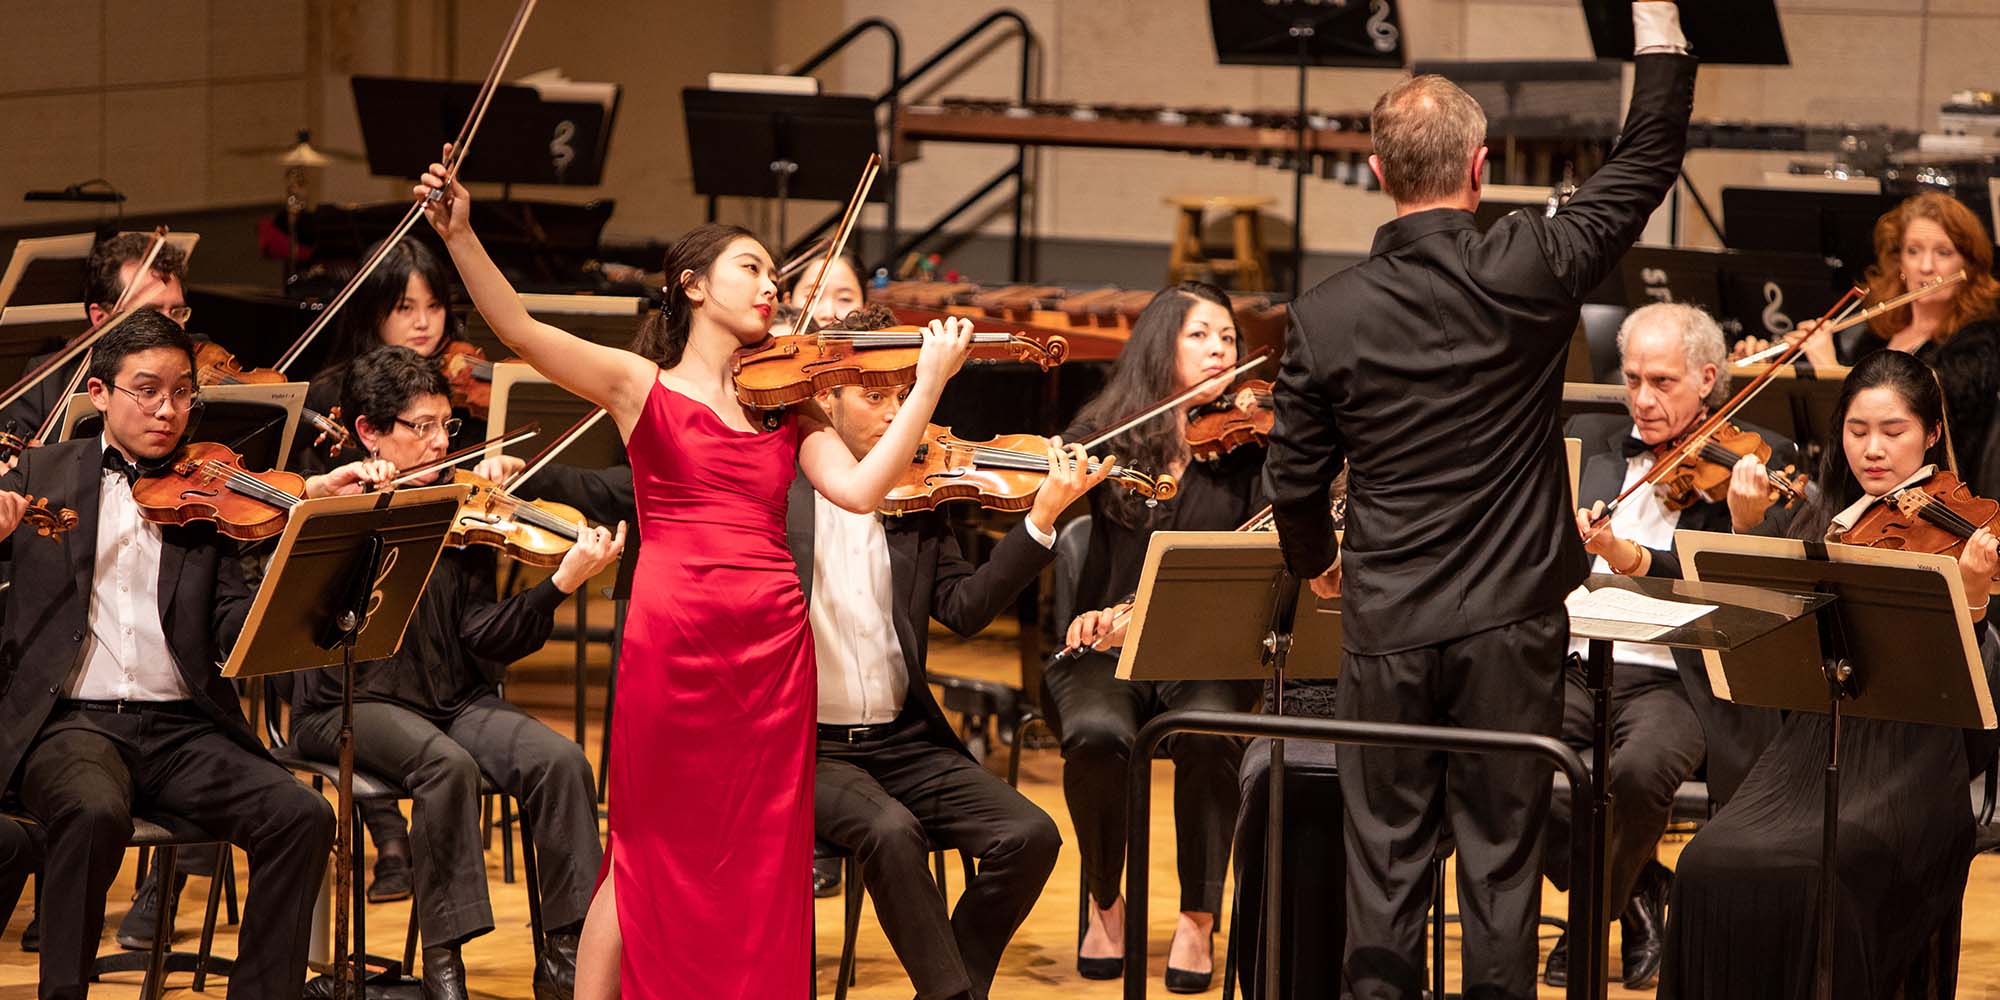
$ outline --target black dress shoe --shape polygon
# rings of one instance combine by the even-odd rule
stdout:
[[[20,947],[25,952],[34,953],[39,952],[40,939],[39,914],[37,913],[32,916],[29,924],[24,928],[20,940]]]
[[[543,949],[538,959],[532,981],[534,1000],[573,1000],[579,934],[570,933],[553,933],[546,935]]]
[[[140,886],[130,908],[118,927],[115,939],[122,949],[138,951],[151,949],[155,935],[159,885],[156,868],[152,868]],[[186,882],[186,875],[177,871],[174,882],[174,893],[177,898]]]
[[[1565,929],[1547,957],[1542,980],[1549,986],[1564,987],[1568,985],[1567,966],[1568,951],[1567,946],[1567,933]]]
[[[1672,880],[1671,871],[1653,861],[1642,874],[1638,887],[1620,918],[1623,985],[1632,990],[1650,989],[1656,986],[1663,959],[1665,909]]]
[[[813,868],[813,894],[815,898],[829,898],[839,894],[842,876],[842,865],[839,859],[816,859]]]
[[[1214,972],[1194,972],[1169,966],[1165,972],[1165,986],[1170,993],[1183,994],[1198,994],[1210,989]]]
[[[1123,977],[1124,961],[1123,957],[1104,957],[1090,958],[1079,955],[1077,959],[1077,971],[1084,979],[1101,980],[1114,980]]]
[[[408,899],[412,895],[410,862],[406,856],[399,854],[379,854],[372,870],[372,876],[366,891],[366,898],[369,903],[381,903]]]
[[[468,1000],[466,977],[459,949],[455,946],[443,947],[426,946],[422,950],[422,974],[421,979],[423,1000]]]

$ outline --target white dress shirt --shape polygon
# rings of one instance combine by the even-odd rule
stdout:
[[[1649,549],[1671,549],[1680,513],[1662,503],[1656,490],[1646,489],[1635,493],[1612,514],[1610,529],[1618,538],[1636,543]],[[1615,663],[1669,670],[1677,669],[1670,649],[1659,645],[1619,642],[1613,644],[1612,656]],[[1651,470],[1656,460],[1652,451],[1627,458],[1627,472],[1620,492],[1629,489]],[[1592,561],[1592,572],[1613,573],[1605,557],[1599,556]],[[1587,640],[1572,640],[1570,651],[1587,656]]]
[[[853,513],[814,493],[813,582],[809,618],[813,633],[818,681],[818,723],[841,726],[882,725],[896,720],[903,707],[909,684],[908,666],[894,628],[894,590],[885,528],[879,515]],[[1042,546],[1052,547],[1055,539],[1027,523],[1025,528]]]
[[[190,698],[165,639],[159,607],[158,590],[162,543],[161,527],[142,518],[126,477],[108,468],[100,473],[93,581],[88,610],[88,632],[81,669],[68,687],[69,698],[88,700],[170,701]],[[100,437],[100,451],[109,445]]]

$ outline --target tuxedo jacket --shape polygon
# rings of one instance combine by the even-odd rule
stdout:
[[[883,518],[891,572],[893,625],[909,677],[908,692],[902,713],[921,712],[935,742],[965,751],[929,688],[926,669],[928,621],[934,619],[965,638],[976,634],[1005,609],[1054,557],[1053,550],[1040,544],[1019,524],[1002,537],[986,564],[975,568],[964,556],[944,517],[932,512]],[[802,473],[794,478],[788,498],[787,538],[809,606],[814,577],[815,493]]]
[[[1349,474],[1343,585],[1345,645],[1358,654],[1385,654],[1448,641],[1554,610],[1587,570],[1568,504],[1567,466],[1557,417],[1567,350],[1586,294],[1610,274],[1676,179],[1686,145],[1696,63],[1684,55],[1637,56],[1634,90],[1625,127],[1609,159],[1555,216],[1519,210],[1480,233],[1470,212],[1441,208],[1407,215],[1379,228],[1369,258],[1321,283],[1294,302],[1282,365],[1274,390],[1275,423],[1265,470],[1287,564],[1301,577],[1317,576],[1333,563],[1337,553],[1326,489],[1345,463]]]
[[[42,537],[25,524],[0,546],[0,557],[9,560],[13,585],[5,594],[8,610],[0,630],[0,774],[9,785],[28,748],[81,667],[89,631],[88,612],[94,581],[102,448],[96,436],[23,451],[18,467],[0,478],[0,489],[47,498],[52,507],[74,509],[79,522],[60,538]],[[242,713],[234,686],[220,674],[218,666],[241,630],[252,599],[234,543],[207,525],[163,526],[158,582],[159,612],[169,651],[194,704],[233,740],[261,756],[267,753]]]

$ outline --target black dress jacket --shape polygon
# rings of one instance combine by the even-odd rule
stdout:
[[[934,742],[966,752],[929,688],[926,667],[929,619],[934,619],[962,637],[970,637],[986,627],[1054,558],[1053,550],[1040,544],[1019,524],[1002,537],[986,564],[976,567],[966,560],[944,517],[934,512],[884,517],[885,535],[891,570],[893,624],[909,678],[903,713],[921,712]],[[809,606],[814,576],[815,492],[802,473],[794,478],[788,498],[787,538]]]
[[[1451,640],[1552,610],[1586,573],[1586,561],[1569,512],[1566,461],[1557,426],[1566,352],[1586,294],[1609,274],[1673,184],[1685,150],[1696,63],[1684,55],[1637,56],[1634,91],[1624,130],[1609,159],[1553,218],[1518,210],[1480,234],[1470,212],[1442,208],[1403,216],[1379,228],[1369,258],[1316,286],[1295,302],[1274,401],[1276,420],[1265,470],[1287,564],[1301,578],[1320,575],[1338,555],[1325,493],[1345,461],[1349,470],[1344,587],[1344,645],[1357,654],[1384,654]]]
[[[0,633],[0,774],[9,784],[25,753],[83,663],[83,653],[89,633],[88,610],[93,587],[103,451],[97,436],[25,450],[17,468],[0,478],[0,490],[46,497],[52,507],[75,509],[79,523],[60,538],[41,537],[24,524],[0,548],[11,567],[12,586],[6,593],[8,612]],[[207,525],[163,526],[158,582],[159,612],[168,648],[193,703],[235,742],[262,756],[267,753],[242,713],[234,686],[217,669],[242,629],[253,595],[245,580],[236,544]]]

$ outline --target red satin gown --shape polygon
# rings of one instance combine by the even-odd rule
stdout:
[[[623,942],[622,1000],[722,1000],[744,998],[796,1000],[810,955],[816,674],[807,611],[784,533],[788,488],[794,474],[800,434],[793,416],[774,432],[750,433],[732,429],[711,408],[656,381],[628,443],[642,540],[622,647],[612,745],[608,867],[614,882]]]

